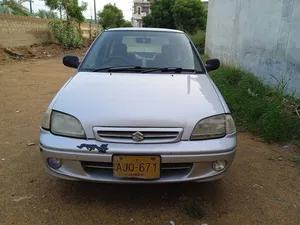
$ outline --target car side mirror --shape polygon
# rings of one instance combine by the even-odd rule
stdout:
[[[80,64],[79,59],[77,56],[64,56],[63,59],[63,64],[68,67],[74,68],[78,68],[79,64]]]
[[[217,59],[210,59],[206,61],[206,66],[205,64],[206,69],[209,73],[209,71],[217,70],[220,66],[220,61]]]

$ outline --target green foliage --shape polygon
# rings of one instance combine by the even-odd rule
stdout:
[[[22,5],[24,3],[29,1],[27,0],[4,0],[0,2],[0,11],[1,13],[5,13],[22,16],[31,16],[31,14],[27,8]]]
[[[286,98],[278,90],[265,85],[257,78],[253,75],[239,70],[226,67],[221,67],[220,69],[209,73],[224,97],[238,125],[245,128],[252,133],[261,137],[267,141],[278,141],[282,142],[296,140],[300,140],[300,120],[289,107],[291,105],[290,101],[297,101]]]
[[[70,23],[68,29],[66,29],[65,23],[61,20],[53,20],[49,22],[50,29],[53,36],[64,48],[68,49],[72,48],[81,47],[83,44],[83,38],[80,32],[75,26],[73,23]]]
[[[100,11],[98,12],[99,22],[103,29],[107,29],[117,27],[122,27],[125,21],[124,18],[122,10],[121,10],[115,5],[113,5],[109,3],[110,4],[106,4],[101,12]]]
[[[203,13],[204,13],[202,17],[202,26],[200,28],[201,30],[206,31],[207,21],[207,19],[208,15],[206,10],[205,12],[205,8],[202,9],[204,9]]]
[[[125,21],[122,26],[123,27],[132,27],[132,25],[130,21]]]
[[[300,156],[293,156],[291,159],[291,161],[297,165],[298,166],[300,166]]]
[[[206,22],[205,12],[204,7],[201,1],[199,0],[176,0],[173,7],[172,6],[173,15],[177,29],[180,29],[190,34],[194,34],[198,31],[197,30],[201,28],[205,28]]]
[[[81,6],[79,6],[78,0],[45,0],[45,5],[51,9],[52,10],[57,10],[62,9],[64,10],[66,14],[67,20],[69,23],[69,20],[73,20],[78,23],[81,23],[85,21],[85,19],[82,13],[84,11],[87,9],[87,3],[83,1]]]
[[[157,0],[155,4],[154,2],[151,6],[151,12],[153,19],[154,17],[154,22],[156,26],[156,27],[165,28],[175,29],[176,27],[174,18],[173,13],[173,7],[175,3],[175,0]]]
[[[203,54],[205,49],[205,32],[201,30],[197,30],[199,31],[194,35],[190,35],[190,38],[193,42],[195,46],[200,54]]]
[[[206,24],[206,18],[207,16],[203,5],[200,0],[153,0],[151,6],[151,13],[143,18],[143,27],[154,27],[175,29],[179,29],[191,34],[195,34],[199,29],[205,30]]]
[[[36,13],[34,14],[40,18],[51,19],[57,19],[58,17],[57,13],[53,11],[49,10],[50,11],[46,10],[41,10],[41,9]]]
[[[71,2],[70,0],[69,11],[68,9],[70,18],[74,20],[74,21],[78,23],[82,23],[85,22],[85,17],[84,17],[82,12],[86,10],[87,8],[87,4],[86,2],[82,2],[81,6],[78,5],[78,0],[72,0]]]
[[[175,21],[173,15],[173,7],[175,3],[175,0],[153,0],[151,4],[151,14],[143,18],[143,26],[146,27],[150,27],[167,28],[174,29],[176,28]]]
[[[69,48],[80,47],[83,45],[83,38],[80,29],[76,28],[72,21],[74,21],[80,24],[86,20],[81,12],[87,9],[87,3],[83,2],[80,7],[77,0],[45,0],[45,4],[52,10],[57,10],[62,9],[65,11],[67,19],[66,24],[60,20],[54,20],[49,23],[53,37],[65,48]]]
[[[156,27],[154,19],[152,15],[152,13],[151,13],[146,16],[142,18],[143,27]]]
[[[12,9],[10,8],[6,5],[2,5],[2,2],[0,2],[0,13],[7,14],[12,14]]]

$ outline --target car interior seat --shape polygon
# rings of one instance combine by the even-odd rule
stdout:
[[[114,44],[112,51],[111,57],[112,56],[117,57],[121,57],[125,59],[129,64],[129,66],[140,66],[142,62],[140,61],[142,60],[137,59],[134,54],[130,53],[128,53],[127,49],[127,45],[122,43],[117,43],[119,44]],[[124,62],[125,64],[125,61]]]
[[[163,45],[161,54],[157,55],[151,64],[154,64],[151,66],[156,67],[175,67],[176,65],[176,54],[174,50],[176,47],[177,46],[169,45]]]

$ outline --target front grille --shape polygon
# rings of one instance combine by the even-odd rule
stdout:
[[[180,175],[183,176],[188,174],[191,170],[193,166],[193,163],[162,163],[161,166],[161,177],[174,176]],[[99,175],[113,176],[113,163],[97,162],[92,162],[82,161],[81,163],[83,168],[86,173],[93,175]]]
[[[182,135],[183,129],[181,128],[122,128],[100,127],[95,127],[94,130],[95,135],[98,140],[106,142],[125,143],[165,143],[176,142],[180,140]]]

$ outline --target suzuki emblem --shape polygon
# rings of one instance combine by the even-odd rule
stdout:
[[[140,142],[144,140],[144,137],[142,133],[138,131],[132,134],[132,139],[137,142]]]

